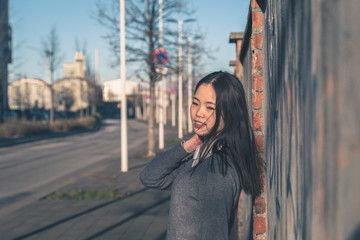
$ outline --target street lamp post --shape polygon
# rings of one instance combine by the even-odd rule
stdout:
[[[190,134],[193,130],[193,127],[191,119],[190,111],[190,107],[192,103],[192,82],[193,84],[192,77],[192,68],[191,49],[191,38],[187,38],[188,62],[188,112],[188,131]]]
[[[99,53],[98,48],[95,48],[95,84],[98,85],[99,85]]]
[[[173,74],[171,77],[171,83],[172,87],[171,94],[171,115],[172,123],[172,127],[175,127],[176,125],[176,105],[175,107],[176,99],[176,92],[174,91],[176,80],[175,81],[175,77]]]
[[[127,130],[127,113],[126,90],[126,69],[125,64],[126,66],[125,51],[125,0],[120,0],[120,61],[121,83],[121,121],[121,172],[128,172],[128,163]]]
[[[164,80],[162,79],[163,69],[163,64],[161,64],[159,73],[158,73],[160,78],[159,81],[159,96],[160,100],[159,105],[159,149],[164,149],[164,132],[163,111],[164,99],[163,92],[163,82]],[[159,0],[159,47],[161,50],[162,46],[162,27],[163,29],[162,22],[162,0]]]
[[[179,40],[178,60],[179,61],[178,64],[179,71],[178,76],[178,138],[181,139],[183,138],[183,92],[182,65],[182,27],[183,21],[178,21],[179,31],[179,37],[178,42]]]

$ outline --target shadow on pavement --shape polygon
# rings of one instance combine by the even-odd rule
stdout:
[[[159,205],[160,205],[170,200],[170,197],[165,197],[167,198],[162,199],[155,203],[147,207],[128,217],[123,220],[122,220],[117,223],[112,225],[113,226],[108,227],[103,230],[96,233],[89,237],[85,238],[85,240],[88,240],[93,239],[102,235],[114,229],[131,220],[142,215],[143,214]],[[163,239],[162,237],[161,239]]]
[[[48,225],[38,229],[31,232],[15,238],[12,240],[18,240],[28,238],[32,236],[40,233],[55,227],[66,222],[87,214],[88,214],[101,208],[108,206],[124,199],[126,198],[120,198],[122,199],[117,199],[104,203],[81,212],[69,217],[60,220]],[[144,209],[120,222],[104,230],[96,234],[103,234],[107,231],[109,231],[117,226],[119,226],[124,223],[138,216],[156,206],[169,200],[169,198],[166,198]],[[131,194],[126,197],[127,198],[134,196],[148,190],[147,188],[143,188]],[[94,235],[93,237],[89,237],[91,238],[95,237]]]

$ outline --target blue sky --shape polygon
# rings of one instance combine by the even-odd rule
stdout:
[[[110,54],[107,43],[101,36],[105,35],[107,29],[97,23],[92,16],[95,11],[94,0],[9,0],[10,4],[10,20],[13,31],[13,64],[10,65],[10,72],[22,73],[28,77],[43,79],[45,74],[41,64],[41,60],[38,52],[33,48],[41,48],[41,40],[47,36],[51,28],[55,25],[60,39],[61,49],[64,54],[63,62],[72,62],[75,51],[75,39],[77,38],[81,44],[86,41],[88,54],[94,55],[95,48],[99,48],[99,67],[100,81],[104,81],[118,78],[119,74],[119,69],[112,69],[108,66],[110,61]],[[228,65],[230,60],[235,60],[235,45],[228,43],[230,32],[239,32],[244,31],[246,23],[250,0],[189,0],[190,4],[198,10],[194,17],[198,19],[198,24],[206,35],[206,45],[220,49],[215,55],[216,59],[208,67],[208,71],[219,70],[233,71]],[[55,77],[62,77],[62,67]]]

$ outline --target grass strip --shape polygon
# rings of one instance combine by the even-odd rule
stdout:
[[[131,192],[127,191],[119,191],[115,189],[116,188],[112,186],[107,190],[101,191],[93,190],[89,191],[85,191],[80,189],[73,191],[65,192],[67,191],[57,191],[53,193],[52,193],[45,197],[46,200],[103,200],[114,199],[123,198],[131,194]]]

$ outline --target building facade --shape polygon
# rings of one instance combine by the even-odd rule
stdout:
[[[56,111],[65,112],[73,112],[84,111],[89,108],[89,99],[92,91],[91,87],[88,83],[84,78],[72,77],[66,77],[59,80],[53,85],[54,93],[54,107]]]
[[[8,5],[9,7],[8,0],[0,0],[0,122],[5,120],[6,114],[8,107],[8,103],[7,99],[8,99],[7,93],[8,77],[8,64],[11,63],[11,28],[9,24]]]
[[[105,102],[120,102],[122,91],[121,83],[120,79],[117,79],[113,80],[107,81],[102,84],[102,89],[103,93],[102,94],[104,103]],[[126,93],[125,91],[126,96],[134,95],[139,93],[139,83],[133,81],[129,81],[127,80],[125,84],[126,86]]]
[[[239,54],[240,56],[240,51],[244,35],[244,33],[242,32],[231,32],[229,38],[229,43],[234,43],[235,45],[235,60],[233,60],[229,62],[229,65],[233,67],[234,71],[234,73],[243,83],[242,69],[242,65],[240,61]]]
[[[41,80],[37,79],[25,78],[15,81],[8,86],[8,96],[9,106],[11,110],[18,110],[22,111],[29,110],[39,110],[46,111],[50,110],[52,105],[51,96],[51,91],[53,91],[53,103],[54,111],[58,113],[67,113],[72,112],[76,114],[73,116],[82,116],[85,114],[95,113],[97,104],[101,101],[100,96],[99,89],[95,84],[85,77],[85,73],[84,64],[85,60],[84,55],[80,52],[76,52],[73,63],[64,63],[64,73],[65,77],[56,81],[53,85],[50,85]],[[67,115],[59,115],[61,117]]]
[[[82,52],[76,52],[74,58],[74,62],[65,62],[63,65],[64,72],[64,76],[65,78],[74,77],[81,78],[85,78],[85,57]]]
[[[56,111],[61,112],[68,112],[79,113],[80,118],[84,114],[88,115],[96,112],[96,106],[101,99],[99,99],[100,96],[98,88],[95,83],[95,80],[88,79],[85,73],[85,57],[82,52],[76,52],[74,56],[74,62],[67,62],[63,64],[64,74],[64,78],[60,79],[55,82],[53,86],[54,94],[54,107]]]
[[[25,78],[12,82],[8,87],[8,101],[10,110],[18,110],[22,111],[27,110],[37,110],[35,109],[49,110],[51,107],[51,100],[50,102],[51,94],[51,88],[48,84],[41,80],[37,79]]]

